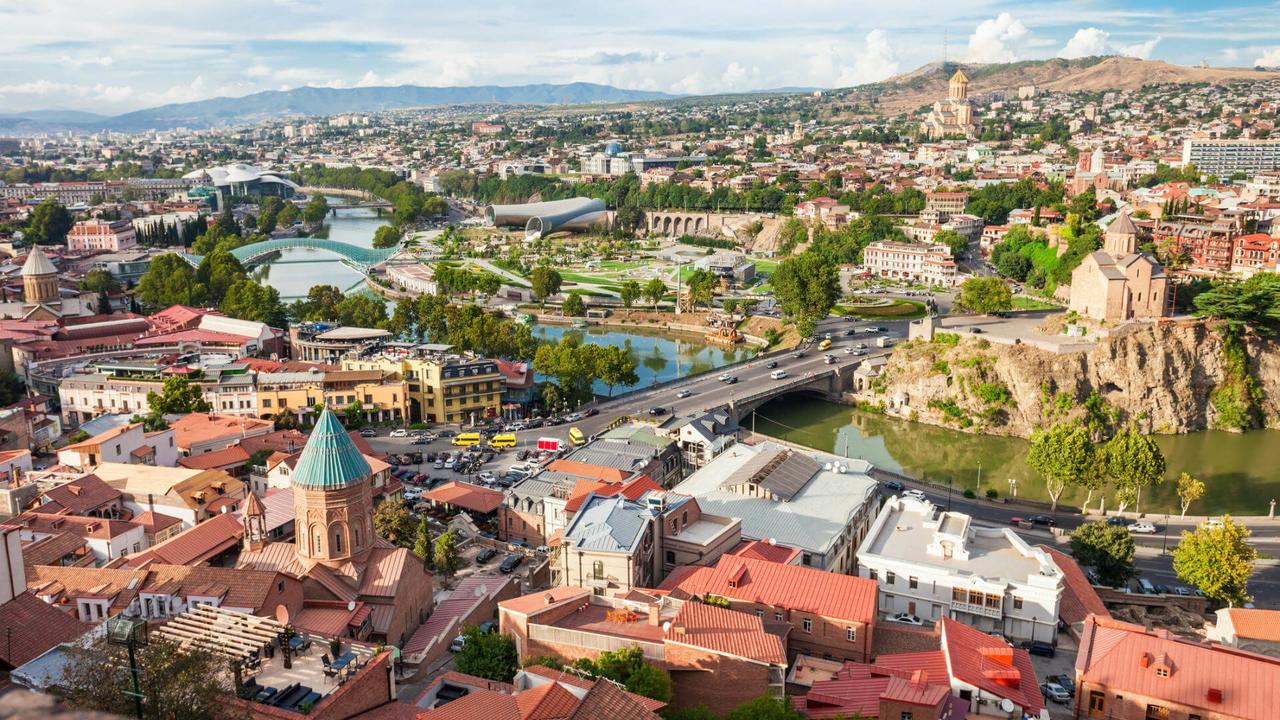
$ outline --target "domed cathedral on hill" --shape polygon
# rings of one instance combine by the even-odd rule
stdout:
[[[401,646],[432,610],[433,580],[418,558],[375,534],[373,522],[372,470],[336,416],[326,409],[317,421],[290,479],[294,505],[295,542],[270,542],[265,539],[262,502],[246,503],[244,545],[236,567],[260,570],[276,570],[302,579],[306,600],[345,603],[354,614],[363,614],[369,622],[367,639]]]
[[[20,317],[24,319],[49,320],[90,315],[95,313],[91,302],[84,302],[78,294],[64,298],[60,288],[57,268],[39,247],[33,245],[21,270],[23,286],[23,302],[0,302],[0,313],[8,317]]]
[[[931,139],[939,139],[953,136],[968,137],[972,135],[976,128],[971,104],[968,98],[968,89],[969,79],[959,67],[951,77],[948,84],[948,97],[935,102],[930,112],[921,125],[921,132]]]

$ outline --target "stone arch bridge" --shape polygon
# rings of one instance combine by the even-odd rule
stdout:
[[[665,211],[647,210],[645,220],[648,233],[668,237],[678,237],[684,235],[715,237],[721,236],[729,223],[752,216],[745,214],[737,214],[690,211]]]

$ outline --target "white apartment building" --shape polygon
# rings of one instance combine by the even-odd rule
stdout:
[[[1029,545],[1010,528],[975,527],[969,515],[941,510],[929,502],[892,496],[883,507],[857,552],[858,575],[878,581],[879,590],[878,608],[886,617],[905,612],[935,623],[946,616],[987,632],[999,632],[1010,639],[1054,641],[1061,599],[1065,584],[1064,575],[1045,550]]]
[[[136,235],[133,224],[128,220],[111,221],[94,218],[77,222],[67,234],[67,249],[72,252],[87,252],[96,251],[117,252],[137,246]]]
[[[947,246],[889,241],[877,241],[864,248],[864,269],[876,276],[895,279],[901,279],[946,287],[954,285],[956,281],[956,264]]]
[[[1238,171],[1251,174],[1280,169],[1280,140],[1234,139],[1206,139],[1190,138],[1184,141],[1183,152],[1183,164],[1194,163],[1199,171],[1206,174],[1214,174],[1225,178]]]

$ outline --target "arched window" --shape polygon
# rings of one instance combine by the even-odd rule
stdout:
[[[361,536],[361,528],[358,526],[354,528],[354,546],[357,550],[362,547]]]
[[[333,540],[330,548],[331,554],[340,554],[344,552],[345,548],[347,529],[345,523],[337,522],[330,525],[330,534]]]
[[[598,580],[604,578],[604,570],[602,561],[593,561],[593,577]]]
[[[343,552],[342,541],[342,536],[341,529],[337,528],[334,532],[334,552],[339,553]]]
[[[309,555],[316,555],[321,552],[322,544],[322,537],[321,528],[317,525],[312,525],[312,533],[311,533],[313,540]]]

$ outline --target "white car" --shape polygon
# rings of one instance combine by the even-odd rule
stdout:
[[[676,397],[681,399],[686,398],[692,395],[692,391],[687,389],[683,389],[676,393]]]
[[[1153,534],[1159,531],[1153,523],[1142,521],[1144,522],[1138,522],[1128,526],[1129,532],[1143,534]]]
[[[1047,699],[1060,704],[1065,704],[1070,702],[1070,695],[1067,690],[1057,683],[1051,682],[1045,682],[1040,685],[1040,689],[1043,696]]]
[[[393,430],[389,433],[389,437],[408,437],[408,431],[403,428],[398,428]]]
[[[491,484],[496,480],[495,475],[491,472],[486,471],[482,472],[478,475],[478,478],[482,483],[487,484]]]
[[[922,619],[914,615],[907,613],[902,613],[890,616],[886,620],[889,622],[893,622],[918,626],[923,626],[924,622]]]
[[[1224,526],[1222,520],[1218,518],[1211,518],[1204,521],[1200,525],[1201,528],[1211,529],[1221,528]]]
[[[902,497],[907,498],[912,498],[920,501],[924,501],[927,499],[925,494],[921,491],[916,489],[909,489],[902,492]]]
[[[564,419],[566,423],[573,423],[581,421],[584,417],[583,413],[577,412],[566,415]]]

